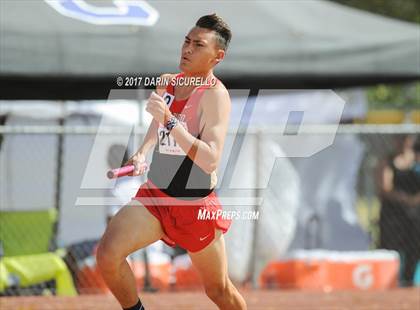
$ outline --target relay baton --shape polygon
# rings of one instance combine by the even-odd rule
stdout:
[[[134,171],[135,167],[134,165],[127,165],[129,166],[124,166],[120,168],[109,170],[107,173],[107,177],[110,179],[116,178],[128,175]],[[143,163],[140,167],[141,170],[143,167],[147,168],[147,164],[145,163]]]

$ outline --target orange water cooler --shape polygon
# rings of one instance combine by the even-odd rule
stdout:
[[[387,289],[396,287],[398,282],[399,262],[399,255],[396,251],[381,250],[353,252],[342,252],[322,250],[299,250],[291,253],[285,257],[269,263],[262,273],[260,279],[260,285],[265,288],[271,288],[275,287],[297,289],[307,289],[329,291],[333,290],[358,289],[364,290]]]

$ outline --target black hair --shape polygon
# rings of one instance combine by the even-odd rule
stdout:
[[[200,17],[196,23],[196,26],[202,28],[209,29],[215,32],[217,38],[218,44],[220,48],[226,51],[228,47],[231,40],[232,34],[230,28],[226,22],[219,16],[214,13],[213,14]]]

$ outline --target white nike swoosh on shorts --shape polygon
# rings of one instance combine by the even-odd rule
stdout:
[[[200,239],[200,241],[206,240],[205,239],[210,236],[210,234],[206,235],[208,236],[198,238]]]

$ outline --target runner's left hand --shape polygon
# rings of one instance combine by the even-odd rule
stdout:
[[[152,93],[149,98],[146,107],[146,111],[150,113],[156,121],[157,121],[163,125],[165,125],[168,119],[172,116],[170,111],[165,102],[164,99],[155,92],[152,92]]]

